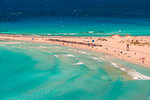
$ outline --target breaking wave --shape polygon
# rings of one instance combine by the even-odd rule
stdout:
[[[150,80],[150,77],[142,74],[138,72],[134,69],[129,69],[118,66],[116,63],[112,62],[111,63],[114,67],[119,69],[127,73],[129,74],[127,75],[129,75],[135,80]]]
[[[63,56],[65,56],[72,57],[76,57],[74,55],[68,54]]]
[[[85,63],[81,62],[77,62],[79,63],[75,63],[74,65],[83,65]]]

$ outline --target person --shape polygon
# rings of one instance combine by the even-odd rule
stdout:
[[[126,50],[129,51],[129,44],[127,42],[126,46]]]
[[[144,62],[145,58],[143,56],[142,58],[142,62],[144,65]]]
[[[104,48],[108,51],[108,47]]]

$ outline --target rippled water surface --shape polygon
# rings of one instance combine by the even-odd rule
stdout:
[[[109,36],[115,34],[124,35],[128,34],[136,36],[143,35],[150,35],[150,19],[148,18],[118,18],[98,17],[38,17],[32,18],[33,17],[24,19],[23,18],[13,22],[0,22],[0,33],[22,34],[35,35],[40,35],[65,36]]]
[[[149,81],[150,74],[150,70],[137,65],[126,62],[108,55],[95,53],[90,51],[86,51],[48,44],[37,43],[15,42],[14,41],[6,42],[2,41],[0,44],[0,99],[3,100],[17,100],[15,99],[22,100],[146,100],[150,95],[150,79]]]

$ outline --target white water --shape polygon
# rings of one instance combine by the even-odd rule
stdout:
[[[74,55],[68,54],[63,56],[74,57]]]
[[[123,68],[117,65],[116,63],[112,62],[111,63],[114,67],[119,69],[127,73],[129,74],[127,75],[129,75],[135,80],[150,80],[150,77],[142,74],[138,72],[134,69],[131,69]]]
[[[58,57],[58,55],[53,55],[56,57]]]
[[[79,63],[75,63],[74,65],[83,65],[85,63],[81,62],[77,62]]]

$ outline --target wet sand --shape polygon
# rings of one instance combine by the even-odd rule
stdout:
[[[126,36],[122,37],[118,35],[114,35],[110,37],[76,37],[58,36],[40,36],[22,35],[3,34],[0,34],[0,40],[14,40],[19,41],[36,42],[40,42],[53,44],[57,45],[61,45],[70,47],[82,49],[89,50],[102,53],[108,54],[130,62],[141,65],[145,67],[150,68],[150,37],[148,36]]]

